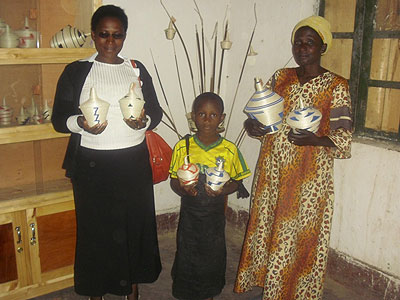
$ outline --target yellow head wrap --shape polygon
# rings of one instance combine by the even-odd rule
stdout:
[[[323,42],[323,43],[327,45],[326,51],[322,54],[324,54],[328,51],[331,46],[332,42],[332,34],[330,28],[330,23],[324,18],[320,16],[311,16],[297,23],[292,32],[291,42],[294,43],[294,37],[296,32],[299,28],[308,26],[309,27],[316,31],[321,38]]]

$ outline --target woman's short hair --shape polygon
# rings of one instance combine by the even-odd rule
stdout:
[[[195,112],[198,107],[203,100],[210,100],[216,103],[220,108],[222,114],[224,111],[224,104],[222,98],[218,95],[214,93],[210,92],[204,92],[196,97],[192,105],[192,111]]]
[[[105,6],[100,6],[95,12],[92,17],[91,22],[91,29],[93,32],[96,31],[97,26],[102,19],[106,17],[114,17],[118,19],[119,19],[122,24],[125,31],[126,32],[127,32],[128,26],[128,18],[123,9],[117,6],[111,5],[103,5]]]

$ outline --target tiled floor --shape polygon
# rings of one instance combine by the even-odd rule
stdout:
[[[174,299],[171,294],[171,280],[170,273],[175,251],[175,233],[165,233],[159,236],[159,240],[161,255],[163,266],[163,270],[158,280],[152,284],[146,284],[140,285],[141,300],[170,300]],[[262,292],[260,288],[256,288],[250,292],[242,294],[237,294],[233,293],[233,283],[235,278],[243,237],[243,232],[228,225],[226,230],[228,253],[228,258],[226,276],[226,285],[223,291],[219,296],[213,298],[215,300],[257,300],[262,298],[257,296]],[[367,291],[354,291],[346,288],[328,277],[325,284],[323,300],[379,300],[380,298],[373,295]],[[68,299],[87,300],[87,297],[78,296],[74,293],[72,287],[61,291],[35,298],[35,300],[64,300]],[[104,300],[123,300],[121,296],[106,295]]]

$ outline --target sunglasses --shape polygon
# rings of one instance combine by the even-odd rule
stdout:
[[[123,39],[125,36],[125,34],[121,33],[115,33],[111,34],[107,32],[100,32],[97,34],[99,38],[105,39],[110,37],[110,35],[115,39]]]

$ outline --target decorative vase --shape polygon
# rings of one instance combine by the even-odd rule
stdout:
[[[76,28],[71,26],[72,25],[67,25],[67,26],[63,28],[59,31],[51,38],[50,43],[50,47],[55,48],[79,48],[83,46],[85,42],[86,38],[89,34],[85,34]]]
[[[10,125],[11,123],[13,111],[13,109],[6,104],[6,101],[4,96],[3,98],[3,102],[1,106],[0,107],[0,125],[5,126]]]
[[[51,122],[52,110],[52,108],[48,106],[48,104],[47,100],[45,100],[42,112],[42,116],[43,122]]]
[[[197,165],[192,163],[189,163],[188,156],[185,156],[184,160],[184,164],[179,168],[177,172],[177,176],[182,185],[190,185],[197,182],[199,177],[199,171],[200,171]]]
[[[136,85],[135,83],[131,83],[128,94],[121,99],[119,100],[120,108],[124,118],[127,119],[138,119],[140,116],[145,103],[144,99],[143,101],[143,96],[140,89],[139,91],[135,90]]]
[[[19,39],[17,35],[10,29],[9,25],[6,25],[5,30],[5,31],[0,37],[0,48],[15,48],[17,47],[19,43]]]
[[[295,129],[304,129],[315,133],[318,131],[320,123],[322,116],[321,112],[317,109],[313,107],[305,107],[301,98],[300,99],[300,108],[293,111],[289,113],[286,121],[289,126],[293,129],[294,133],[298,133]]]
[[[206,184],[210,186],[212,190],[217,191],[223,187],[226,182],[230,180],[230,176],[229,175],[224,169],[224,161],[223,159],[219,157],[216,161],[216,167],[211,167],[207,169],[206,170]]]
[[[221,40],[221,48],[224,50],[230,50],[232,45],[232,43],[229,39],[229,34],[228,31],[225,38],[222,42]]]
[[[25,108],[22,106],[21,105],[20,113],[17,117],[16,119],[18,124],[20,125],[24,125],[28,124],[28,123],[30,119],[30,118],[26,113]]]
[[[6,30],[6,25],[7,25],[4,21],[4,20],[0,18],[0,37]]]
[[[173,40],[175,35],[176,31],[173,25],[173,20],[170,20],[168,28],[164,30],[165,32],[166,38],[169,40]]]
[[[264,129],[268,130],[267,134],[275,133],[280,130],[282,126],[283,110],[283,98],[277,94],[267,87],[263,85],[263,81],[259,78],[255,78],[255,86],[256,92],[252,96],[244,109],[244,112],[249,115],[250,118],[257,120],[265,126]]]
[[[15,32],[19,38],[19,45],[17,45],[21,48],[36,48],[37,44],[37,32],[29,28],[28,17],[25,17],[25,23],[24,28],[20,29]]]
[[[106,120],[108,111],[110,104],[107,102],[97,97],[94,87],[91,87],[89,99],[82,104],[79,107],[87,121],[89,126],[92,127],[98,124],[103,124]]]

